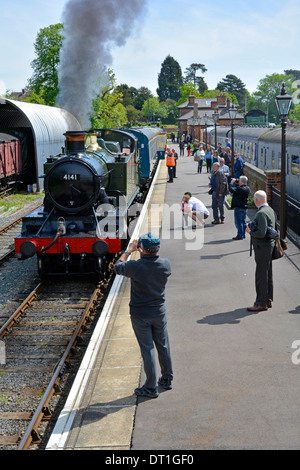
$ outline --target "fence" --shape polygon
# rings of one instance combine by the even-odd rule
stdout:
[[[300,203],[296,200],[290,197],[291,196],[286,196],[286,206],[287,228],[287,234],[296,245],[300,248]],[[277,215],[279,221],[280,223],[280,191],[276,188],[272,186],[271,189],[271,205]]]

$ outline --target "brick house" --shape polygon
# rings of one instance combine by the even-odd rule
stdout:
[[[219,95],[215,98],[197,98],[192,94],[189,95],[189,100],[178,106],[178,126],[180,138],[183,134],[192,136],[192,138],[204,142],[203,136],[206,127],[214,126],[214,121],[213,116],[216,112],[218,113],[217,120],[217,125],[222,126],[230,126],[231,122],[228,110],[233,104],[225,95]],[[244,125],[244,117],[238,113],[234,122],[240,125]],[[205,124],[205,116],[207,116],[207,124]]]

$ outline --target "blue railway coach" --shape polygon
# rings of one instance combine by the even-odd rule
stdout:
[[[149,180],[153,174],[158,163],[159,159],[164,159],[165,149],[166,148],[167,136],[166,132],[159,128],[147,127],[140,128],[134,128],[126,129],[126,132],[131,133],[138,139],[139,146],[140,162],[140,181],[141,185],[145,185]]]

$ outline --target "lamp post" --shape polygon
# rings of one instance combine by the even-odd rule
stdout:
[[[208,116],[205,112],[204,118],[203,116],[204,120],[205,126],[206,137],[205,139],[206,145],[206,151],[207,149],[207,128],[208,120]]]
[[[283,82],[280,96],[276,96],[275,101],[278,113],[280,117],[281,121],[282,134],[281,149],[281,188],[280,195],[281,193],[280,202],[280,236],[283,240],[286,236],[286,228],[287,224],[286,217],[286,131],[287,119],[290,109],[292,101],[292,96],[288,95],[286,92],[284,83]]]
[[[215,110],[215,111],[212,116],[213,118],[215,129],[215,150],[217,150],[217,124],[219,116],[218,111]]]
[[[199,146],[201,143],[201,124],[202,118],[200,115],[197,120],[197,124],[199,127]]]
[[[231,122],[231,175],[233,178],[234,174],[233,170],[234,162],[234,120],[236,119],[237,111],[237,107],[233,104],[232,103],[232,107],[228,109],[229,114]]]

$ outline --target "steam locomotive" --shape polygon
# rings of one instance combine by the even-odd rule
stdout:
[[[88,132],[79,131],[66,133],[66,152],[58,155],[49,157],[44,166],[44,181],[45,195],[43,207],[33,211],[23,218],[21,234],[15,239],[15,251],[24,259],[37,255],[39,274],[41,278],[52,275],[65,274],[96,274],[101,277],[105,276],[110,261],[125,248],[128,238],[128,225],[138,214],[148,187],[154,174],[159,160],[165,158],[166,134],[159,128],[138,128],[128,130],[105,129]]]

